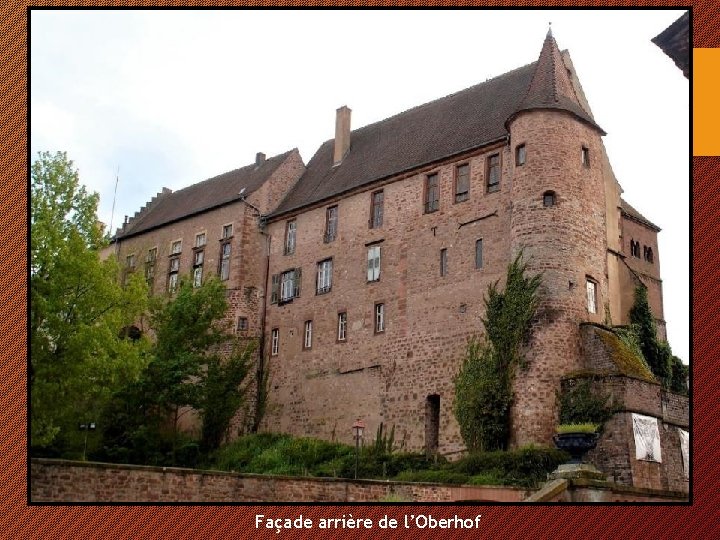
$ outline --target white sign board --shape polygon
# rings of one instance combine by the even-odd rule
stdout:
[[[683,468],[686,478],[689,478],[689,465],[690,467],[689,458],[689,432],[682,429],[678,428],[680,438],[682,459],[683,463]]]
[[[636,459],[641,460],[652,461],[660,463],[661,459],[660,439],[657,418],[645,416],[633,413],[632,415],[634,436],[636,449]]]

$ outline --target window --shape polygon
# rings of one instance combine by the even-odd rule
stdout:
[[[381,248],[379,245],[375,245],[368,248],[367,265],[367,282],[379,280],[380,276],[380,264]]]
[[[222,232],[221,239],[224,240],[231,238],[233,235],[233,225],[231,224],[227,224],[222,227]]]
[[[300,296],[301,286],[301,268],[297,268],[278,274],[271,275],[271,304],[289,302],[294,298]]]
[[[555,205],[556,203],[556,199],[555,192],[553,191],[548,191],[543,194],[543,205],[546,207],[550,207]]]
[[[204,258],[204,250],[198,250],[194,252],[193,275],[193,287],[200,287],[202,283],[202,279]]]
[[[590,164],[589,149],[583,145],[581,153],[581,157],[582,165],[585,167],[590,167]]]
[[[501,174],[500,165],[500,154],[494,154],[489,156],[487,162],[487,193],[498,191],[500,187],[500,178]]]
[[[631,251],[631,256],[638,258],[640,258],[640,243],[631,239],[630,245]]]
[[[180,240],[176,240],[178,241],[173,241],[171,245],[171,255],[178,254],[181,252],[182,246],[182,241]]]
[[[231,244],[229,240],[221,244],[220,264],[219,273],[220,279],[224,281],[229,279],[230,262],[231,252]]]
[[[425,193],[425,214],[439,210],[439,195],[438,174],[434,173],[426,176]]]
[[[347,321],[347,312],[342,312],[338,314],[338,326],[337,341],[346,341]]]
[[[323,294],[329,292],[332,286],[332,259],[327,259],[317,264],[317,294]]]
[[[295,269],[284,272],[280,275],[280,302],[286,302],[291,300],[295,297],[299,296],[300,290],[299,278],[300,274],[300,269]]]
[[[447,249],[444,248],[440,250],[440,276],[443,277],[447,275]]]
[[[293,254],[295,252],[296,238],[296,221],[292,220],[287,222],[286,227],[285,241],[284,248],[284,254],[287,255]]]
[[[145,261],[145,278],[149,288],[152,292],[154,282],[155,272],[155,268],[157,257],[157,247],[148,250]]]
[[[271,356],[277,356],[279,349],[279,329],[274,327],[271,331]]]
[[[469,198],[470,176],[470,168],[468,164],[464,164],[456,167],[455,174],[455,203],[467,200]]]
[[[195,236],[195,247],[201,247],[205,245],[206,243],[206,233],[200,233]]]
[[[375,333],[379,333],[384,332],[384,303],[377,303],[374,310],[375,312]]]
[[[653,263],[653,252],[652,248],[648,246],[644,246],[644,258],[647,262],[652,263]],[[638,253],[639,251],[639,243],[638,245]]]
[[[338,222],[338,206],[333,206],[326,209],[326,225],[325,229],[324,242],[327,243],[334,241],[336,239]]]
[[[371,194],[371,209],[370,228],[378,228],[382,226],[383,222],[383,215],[384,191],[378,191]]]
[[[175,256],[170,258],[169,262],[168,283],[168,292],[173,293],[177,290],[178,281],[179,265],[180,261],[179,256]]]
[[[129,270],[134,270],[135,268],[135,254],[131,254],[126,257],[126,268]]]
[[[236,332],[243,332],[248,330],[249,326],[247,317],[238,317],[237,321]]]
[[[475,268],[480,270],[483,266],[483,239],[477,239],[475,246]]]
[[[595,281],[590,278],[587,278],[586,281],[587,301],[588,311],[590,313],[597,313],[597,285]]]
[[[526,153],[525,144],[521,144],[516,147],[515,156],[515,165],[520,166],[524,165],[526,160]]]
[[[309,321],[305,321],[304,330],[304,334],[303,349],[310,349],[312,346],[312,320],[307,320]]]

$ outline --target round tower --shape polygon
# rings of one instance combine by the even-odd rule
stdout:
[[[568,70],[552,34],[548,32],[528,91],[520,105],[507,121],[513,160],[511,231],[511,258],[522,250],[530,273],[542,273],[539,308],[533,323],[532,339],[526,355],[527,367],[517,370],[514,387],[515,399],[512,412],[512,444],[550,443],[558,418],[556,392],[559,388],[561,377],[582,367],[579,323],[586,321],[602,322],[607,295],[605,193],[602,171],[602,130],[580,104]]]

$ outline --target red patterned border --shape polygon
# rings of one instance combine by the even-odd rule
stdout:
[[[1,317],[5,338],[0,369],[3,420],[0,425],[2,471],[0,533],[4,538],[49,537],[54,538],[219,537],[328,538],[332,537],[385,538],[464,538],[487,537],[517,538],[538,537],[572,538],[590,533],[595,538],[712,538],[719,522],[716,498],[720,488],[715,465],[720,458],[716,407],[720,394],[717,371],[711,349],[719,337],[720,296],[711,293],[720,278],[720,269],[715,259],[720,250],[720,236],[713,232],[720,222],[720,158],[694,158],[693,163],[693,258],[694,262],[693,357],[691,363],[694,376],[693,506],[456,506],[270,506],[260,507],[166,506],[162,507],[78,506],[27,506],[26,404],[27,320],[27,120],[27,23],[29,6],[72,5],[78,6],[243,5],[284,5],[309,6],[312,2],[172,2],[147,0],[138,2],[13,2],[0,8],[2,16],[0,82],[3,180],[0,184],[4,238],[0,248],[5,266],[1,278],[5,297]],[[345,514],[377,520],[386,514],[401,520],[404,514],[432,514],[435,518],[459,516],[470,518],[482,513],[479,530],[419,530],[323,531],[254,531],[255,513],[293,518],[302,513],[316,521],[324,517],[341,517]],[[693,46],[698,47],[717,47],[720,42],[720,25],[716,24],[720,8],[714,1],[693,2]],[[678,6],[670,2],[569,2],[551,4],[535,0],[524,5],[606,6],[611,5]],[[394,2],[382,5],[449,5],[449,2]],[[453,5],[510,5],[506,2],[458,2]],[[381,5],[375,2],[345,1],[347,6]]]

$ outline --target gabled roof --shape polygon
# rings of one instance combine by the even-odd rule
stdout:
[[[689,38],[690,17],[690,13],[688,10],[679,18],[661,33],[651,40],[655,44],[659,47],[673,60],[677,67],[681,69],[686,78],[689,78],[690,36]]]
[[[661,231],[660,227],[659,227],[645,217],[631,205],[621,198],[621,210],[622,214],[639,223],[657,232]]]
[[[350,137],[350,150],[340,164],[333,168],[333,153],[334,139],[324,142],[308,163],[307,170],[270,217],[276,217],[373,183],[503,139],[508,135],[507,121],[520,111],[536,108],[549,108],[567,111],[604,133],[580,105],[554,39],[548,33],[538,62],[532,63],[456,93],[408,110],[392,117],[352,131]]]
[[[247,197],[261,186],[276,170],[295,149],[265,160],[260,165],[254,164],[230,171],[174,192],[167,192],[159,195],[157,200],[145,210],[141,211],[116,233],[116,239],[127,238],[158,227],[241,199],[240,190],[244,187],[243,197]]]

